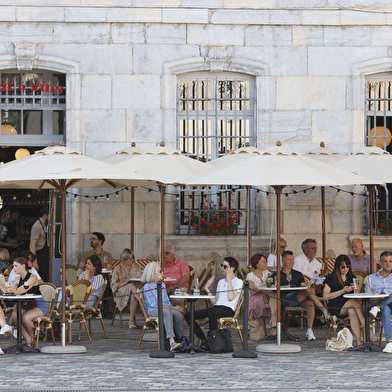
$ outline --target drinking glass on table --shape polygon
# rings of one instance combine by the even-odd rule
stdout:
[[[368,281],[369,279],[369,292],[372,293],[373,293],[372,280],[369,276]]]
[[[354,293],[358,293],[359,289],[359,279],[357,278],[353,278]]]
[[[292,274],[291,272],[286,275],[287,282],[288,280],[288,285],[291,286],[291,283],[290,285],[292,278]]]
[[[103,256],[103,268],[105,269],[107,268],[108,260],[108,256]]]
[[[25,281],[23,285],[26,291],[29,289],[29,285],[28,281]]]

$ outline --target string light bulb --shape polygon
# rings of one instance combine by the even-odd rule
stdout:
[[[114,193],[116,194],[116,198],[120,197],[119,196],[119,192],[117,191]]]
[[[27,195],[27,198],[31,198],[31,194],[29,192]]]
[[[95,202],[99,201],[98,200],[97,196],[94,197]]]
[[[110,199],[108,193],[106,196],[106,200],[109,201]]]
[[[73,201],[76,201],[77,200],[77,196],[76,195],[73,197]]]

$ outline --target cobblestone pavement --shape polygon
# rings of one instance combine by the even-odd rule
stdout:
[[[45,354],[7,354],[0,356],[2,380],[0,390],[37,391],[85,391],[185,391],[189,390],[196,391],[254,391],[264,389],[271,392],[278,391],[346,391],[350,389],[357,391],[391,390],[392,383],[387,370],[392,359],[391,355],[378,352],[332,352],[324,350],[327,330],[319,328],[314,330],[317,339],[314,343],[305,341],[305,331],[298,328],[290,328],[290,332],[300,337],[301,352],[296,354],[261,354],[255,359],[234,359],[231,354],[177,354],[173,359],[151,359],[148,354],[156,348],[156,342],[143,341],[140,351],[135,349],[142,330],[132,330],[118,327],[118,320],[112,328],[109,320],[105,320],[110,339],[105,339],[99,323],[93,321],[93,342],[89,343],[84,332],[80,342],[77,341],[77,329],[74,325],[73,344],[82,344],[88,349],[86,354],[53,355]],[[241,347],[237,332],[233,331],[234,348],[238,351]],[[254,349],[257,344],[270,343],[266,341],[258,342],[249,341],[249,348]],[[9,344],[9,340],[0,336],[0,344],[4,347]],[[149,334],[150,340],[155,337],[155,332]],[[292,344],[284,340],[283,344]]]

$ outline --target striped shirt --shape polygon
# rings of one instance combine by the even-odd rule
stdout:
[[[91,286],[92,284],[92,288],[95,292],[93,294],[98,297],[100,296],[103,290],[104,283],[104,279],[102,275],[100,273],[99,275],[93,276],[90,280]],[[86,279],[84,273],[82,272],[79,276],[78,280],[82,279]]]

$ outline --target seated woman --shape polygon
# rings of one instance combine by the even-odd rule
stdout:
[[[249,313],[253,310],[256,317],[263,317],[264,309],[270,309],[269,302],[269,298],[265,291],[262,290],[263,286],[266,286],[266,282],[268,277],[269,272],[267,269],[267,260],[265,256],[261,254],[256,254],[252,256],[250,261],[252,266],[255,269],[247,275],[246,279],[249,283]]]
[[[80,274],[78,280],[85,279],[89,280],[92,286],[92,289],[86,303],[86,307],[93,307],[101,294],[103,290],[104,283],[104,279],[101,274],[102,268],[102,264],[100,259],[97,255],[93,255],[88,258],[85,266],[85,270]]]
[[[12,329],[6,322],[6,320],[4,312],[1,306],[0,307],[0,327],[1,327],[0,331],[0,335],[10,335],[12,331]],[[0,288],[2,292],[6,292],[5,285],[5,280],[4,276],[0,274]],[[0,349],[0,354],[4,354],[2,350]]]
[[[216,330],[218,325],[217,318],[226,317],[231,317],[234,315],[239,299],[243,283],[241,279],[235,277],[235,272],[237,271],[239,264],[235,258],[231,257],[226,257],[221,265],[222,274],[226,277],[223,279],[219,280],[216,291],[215,299],[210,301],[215,305],[213,307],[201,310],[197,310],[194,314],[195,318],[194,328],[195,334],[201,341],[200,349],[204,351],[208,351],[209,347],[204,333],[196,320],[207,318],[209,319],[209,330]],[[211,293],[209,289],[216,276],[212,276],[205,285],[205,289],[209,295]],[[190,324],[190,314],[189,312],[185,314],[185,319],[188,324]]]
[[[352,273],[351,268],[351,262],[348,256],[342,254],[337,257],[334,267],[333,273],[327,276],[326,280],[324,281],[325,285],[323,292],[324,299],[329,301],[328,304],[328,310],[330,314],[338,317],[343,318],[349,315],[351,328],[356,338],[358,345],[362,344],[360,325],[365,326],[365,320],[361,305],[361,303],[356,299],[347,299],[342,296],[353,291],[353,286],[350,286],[355,277]],[[370,331],[370,337],[373,342],[379,339]]]
[[[277,252],[276,245],[276,239],[272,239],[271,244],[271,252],[268,257],[267,260],[267,267],[275,267],[277,266],[276,257],[276,250]],[[287,246],[287,243],[285,239],[281,238],[280,239],[280,253],[282,256],[283,251],[285,251]],[[282,257],[281,255],[280,258],[280,267],[282,264]]]
[[[9,252],[8,250],[4,248],[0,248],[0,268],[1,272],[5,272],[6,270],[10,265],[10,257]]]
[[[182,344],[175,341],[175,336],[178,340],[182,336],[183,318],[182,314],[184,309],[180,306],[173,306],[168,297],[165,284],[163,283],[164,275],[159,263],[155,262],[148,263],[143,272],[142,281],[146,283],[143,288],[143,292],[145,305],[148,316],[154,317],[158,316],[157,285],[157,281],[162,281],[162,294],[163,312],[164,324],[166,332],[166,338],[168,338],[170,343],[170,351],[176,350],[182,346]]]
[[[26,258],[19,257],[14,260],[14,270],[17,276],[14,281],[12,286],[7,291],[13,294],[32,294],[41,295],[39,288],[38,280],[35,275],[34,275],[28,271],[28,262]],[[42,297],[34,301],[26,301],[26,304],[22,303],[22,334],[25,340],[27,346],[31,347],[34,334],[34,329],[33,318],[46,316],[48,312],[48,305]],[[17,312],[15,307],[12,316],[12,323],[15,327],[17,324]]]
[[[141,267],[135,262],[134,253],[129,249],[124,249],[120,257],[121,261],[114,269],[111,278],[111,287],[118,310],[122,311],[130,300],[130,307],[129,328],[136,328],[136,322],[135,315],[138,304],[136,296],[137,287],[135,283],[129,282],[131,278],[141,277]]]
[[[11,255],[11,261],[15,260],[18,257],[22,257],[27,259],[28,263],[28,272],[30,272],[37,277],[39,285],[43,283],[43,281],[36,269],[35,270],[34,264],[36,261],[36,256],[31,251],[27,250],[20,252],[13,252]],[[8,283],[12,286],[13,282],[17,276],[14,270],[13,268],[9,276]]]

